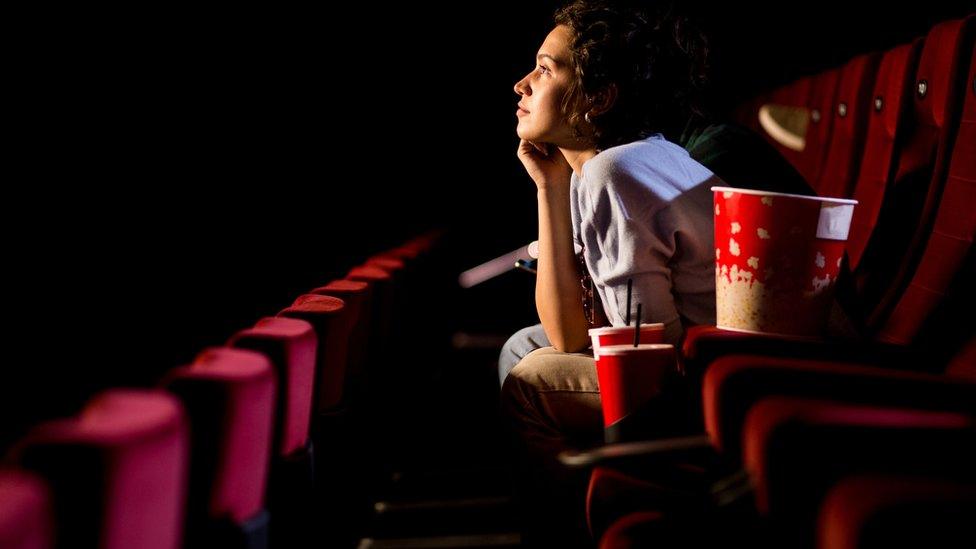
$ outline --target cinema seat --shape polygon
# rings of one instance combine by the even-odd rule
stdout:
[[[353,383],[347,383],[348,387],[354,389],[361,385],[369,359],[369,345],[372,326],[372,287],[368,282],[343,279],[336,279],[325,285],[314,288],[307,293],[312,294],[329,296],[341,299],[357,318],[349,342],[347,378]]]
[[[355,312],[345,307],[345,302],[339,298],[313,294],[305,294],[296,298],[292,305],[279,312],[277,316],[305,321],[312,326],[317,337],[318,347],[316,354],[316,376],[314,396],[313,413],[318,415],[339,409],[343,404],[345,379],[348,363],[349,336],[356,321],[351,315]]]
[[[832,135],[834,119],[832,115],[834,108],[834,101],[840,76],[840,69],[831,69],[811,77],[810,96],[806,106],[809,110],[811,123],[805,136],[805,148],[800,153],[795,167],[816,190],[820,175],[823,169],[827,147]]]
[[[835,96],[824,116],[832,117],[830,138],[826,146],[822,169],[814,188],[820,196],[847,198],[851,196],[861,159],[872,100],[870,96],[881,55],[876,52],[857,56],[841,68]]]
[[[762,400],[749,411],[743,436],[742,472],[713,485],[710,494],[700,500],[709,507],[691,511],[664,505],[657,509],[641,508],[614,521],[602,537],[600,547],[691,546],[711,546],[720,543],[781,547],[812,547],[817,531],[817,513],[831,488],[850,475],[865,472],[882,472],[956,479],[971,484],[976,478],[976,472],[971,465],[976,459],[976,417],[950,412],[843,404],[811,399],[771,397]]]
[[[976,274],[973,268],[963,269],[963,264],[973,253],[973,242],[976,237],[976,217],[972,209],[976,201],[976,50],[972,50],[968,61],[969,67],[963,92],[965,96],[957,133],[949,156],[947,177],[939,198],[931,233],[924,245],[924,251],[910,282],[898,299],[893,311],[885,318],[878,335],[878,340],[898,344],[907,344],[913,341],[936,307],[945,301],[953,283],[968,285]],[[971,24],[976,18],[970,18]]]
[[[743,435],[743,463],[749,477],[755,508],[775,545],[797,547],[812,546],[816,529],[817,512],[831,486],[844,477],[866,471],[931,476],[973,482],[976,478],[976,417],[959,413],[841,404],[825,401],[772,397],[760,401],[748,414]]]
[[[269,317],[260,320],[251,328],[240,331],[230,338],[226,346],[259,352],[269,359],[274,370],[278,390],[274,410],[274,431],[272,439],[272,456],[268,486],[268,508],[275,521],[271,531],[272,546],[284,544],[292,545],[300,539],[308,537],[307,532],[312,517],[314,472],[313,447],[310,430],[315,374],[317,339],[313,327],[305,321],[279,317]]]
[[[348,270],[345,279],[369,283],[372,293],[372,310],[369,315],[376,325],[371,334],[370,353],[378,359],[391,344],[391,338],[393,334],[394,311],[396,290],[394,277],[390,272],[377,266],[361,265]]]
[[[826,495],[818,513],[817,546],[821,549],[880,549],[892,547],[924,547],[929,548],[976,547],[976,531],[971,522],[976,513],[976,484],[929,477],[889,475],[874,473],[847,477],[836,483]]]
[[[7,549],[48,549],[54,546],[54,527],[51,497],[46,483],[39,477],[26,471],[11,469],[2,469],[0,473],[0,547]]]
[[[189,501],[187,511],[187,547],[224,547],[262,549],[268,546],[269,515],[266,510],[265,497],[273,434],[276,387],[275,374],[268,357],[253,351],[223,347],[206,349],[189,365],[173,369],[164,378],[162,386],[179,398],[186,409],[192,435]]]
[[[50,488],[54,513],[54,537],[58,547],[74,547],[175,549],[182,546],[189,445],[186,417],[179,400],[159,390],[112,389],[94,396],[79,414],[73,417],[45,422],[33,428],[12,452],[20,465],[44,478]]]
[[[959,122],[965,83],[962,75],[967,74],[976,30],[976,16],[962,20],[947,21],[934,26],[926,37],[916,75],[903,145],[898,152],[898,163],[893,181],[887,190],[877,224],[858,267],[853,273],[867,328],[873,332],[882,326],[908,285],[917,268],[932,228],[945,185],[952,145]]]
[[[857,268],[878,219],[887,188],[894,177],[897,166],[897,141],[904,131],[903,124],[907,117],[918,60],[925,39],[919,38],[911,43],[898,46],[886,52],[882,58],[871,96],[866,139],[857,179],[854,185],[853,198],[859,202],[854,211],[847,243],[848,264],[851,269]]]

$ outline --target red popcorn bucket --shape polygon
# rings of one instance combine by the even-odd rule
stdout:
[[[634,344],[635,328],[631,326],[618,326],[616,327],[606,327],[589,329],[588,332],[591,338],[594,359],[599,361],[599,349],[604,346]],[[664,343],[664,323],[642,323],[640,330],[640,342],[649,344]]]
[[[714,203],[716,270],[716,325],[722,329],[818,338],[825,330],[856,200],[797,195],[724,187],[712,187]]]
[[[664,386],[667,376],[677,373],[677,364],[674,346],[669,344],[643,344],[636,346],[631,344],[604,346],[600,348],[600,360],[596,363],[605,427],[611,434],[613,426],[639,410],[661,392]]]

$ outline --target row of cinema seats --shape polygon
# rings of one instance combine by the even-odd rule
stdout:
[[[387,350],[396,345],[398,309],[409,303],[409,292],[438,246],[441,235],[434,231],[371,257],[344,276],[297,298],[289,307],[233,335],[224,346],[204,349],[191,364],[170,370],[154,388],[114,388],[94,396],[76,416],[35,425],[11,450],[0,475],[0,548],[13,549],[56,547],[146,548],[335,546],[352,534],[343,529],[352,519],[348,500],[358,469],[347,466],[361,457],[347,438],[358,429],[350,424],[365,419],[373,387],[383,387],[382,365]]]
[[[856,57],[841,67],[803,78],[755,99],[738,110],[741,121],[761,131],[823,196],[857,198],[839,301],[848,326],[816,341],[734,332],[701,325],[688,330],[681,355],[692,406],[670,412],[690,419],[698,429],[670,439],[659,435],[561,456],[566,466],[591,468],[587,512],[590,530],[602,548],[749,543],[753,547],[976,547],[972,518],[976,516],[976,334],[974,330],[976,263],[972,244],[976,235],[976,14],[963,19],[942,22],[912,43]],[[767,135],[760,121],[769,104],[785,105],[808,115],[802,148]],[[664,424],[674,418],[658,415],[652,421]]]

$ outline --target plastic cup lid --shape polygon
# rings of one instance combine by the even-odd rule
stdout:
[[[605,327],[589,329],[587,333],[591,336],[595,336],[604,335],[610,333],[618,333],[622,331],[627,331],[634,332],[634,326],[612,326],[610,327]],[[656,330],[664,330],[664,323],[641,323],[641,331]]]
[[[599,353],[601,356],[616,355],[621,355],[626,354],[652,351],[673,350],[674,346],[670,344],[641,344],[636,347],[631,344],[613,345],[600,347]]]

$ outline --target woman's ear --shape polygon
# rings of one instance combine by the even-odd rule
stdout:
[[[594,94],[589,112],[591,116],[595,116],[600,115],[610,110],[617,99],[618,91],[616,84],[611,83]]]

